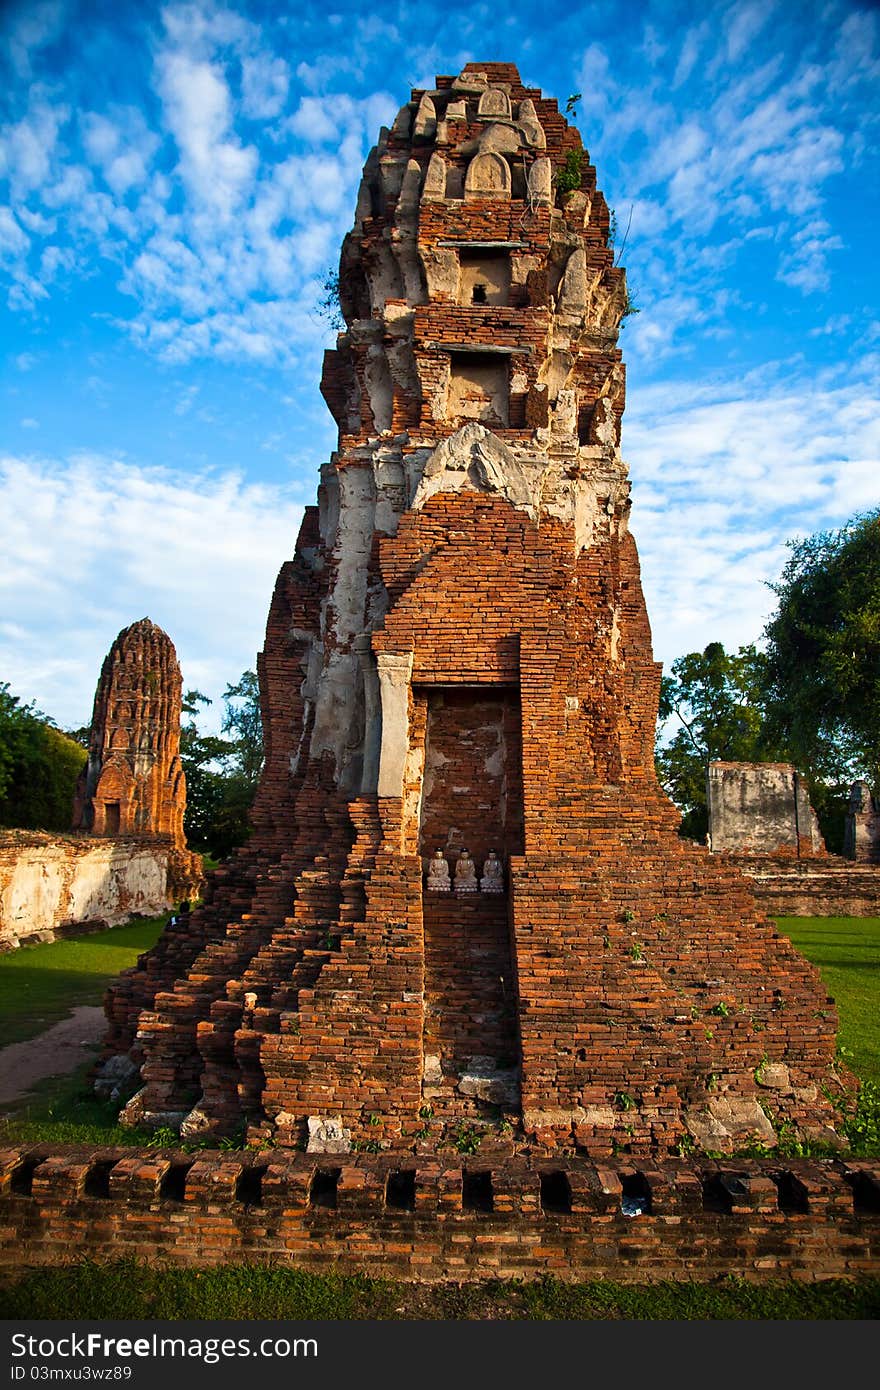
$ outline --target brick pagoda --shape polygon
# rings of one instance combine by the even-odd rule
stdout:
[[[145,617],[119,632],[104,660],[95,695],[90,733],[88,762],[77,783],[73,813],[73,829],[93,836],[163,842],[177,854],[170,874],[182,896],[196,896],[201,882],[201,860],[187,852],[183,824],[186,801],[185,778],[179,755],[182,694],[182,679],[173,643],[163,630]]]
[[[625,275],[609,243],[609,212],[576,129],[509,64],[488,63],[414,93],[368,158],[338,277],[345,328],[326,357],[321,389],[339,427],[338,449],[322,468],[317,506],[307,508],[293,558],[280,570],[259,665],[267,756],[249,843],[215,874],[204,906],[122,978],[109,996],[107,1054],[131,1051],[144,1080],[126,1119],[221,1134],[239,1128],[315,1152],[378,1147],[433,1149],[479,1136],[594,1155],[732,1148],[753,1137],[772,1145],[780,1123],[828,1133],[837,1018],[816,972],[758,910],[748,883],[730,861],[678,838],[678,815],[657,784],[652,753],[660,682],[628,519],[631,492],[619,444],[626,383],[617,332],[628,307]]]

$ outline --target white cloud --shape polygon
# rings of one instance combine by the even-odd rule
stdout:
[[[288,65],[284,60],[264,53],[243,58],[242,67],[242,100],[245,114],[252,119],[267,120],[279,115],[283,109],[287,98],[290,76]]]
[[[844,244],[836,226],[816,234],[809,227],[825,219],[830,181],[876,145],[879,123],[870,87],[880,72],[877,16],[823,14],[821,25],[795,23],[783,6],[752,0],[718,7],[715,15],[680,32],[677,46],[653,42],[650,21],[641,23],[652,59],[638,65],[642,80],[633,82],[633,66],[614,61],[611,46],[595,40],[586,47],[577,70],[590,144],[611,152],[619,167],[612,199],[618,209],[635,204],[631,247],[637,250],[636,293],[643,307],[674,297],[723,308],[715,291],[723,282],[726,263],[748,239],[759,236],[778,242],[777,262],[767,268],[779,281],[805,295],[825,294],[834,282],[835,254]],[[667,350],[685,338],[690,319],[653,326],[643,319],[632,335],[647,347],[659,340]],[[643,205],[650,210],[641,230],[638,214]],[[714,255],[716,243],[723,242],[727,255]]]
[[[7,625],[0,631],[0,668],[16,692],[36,702],[63,725],[87,722],[101,662],[118,630],[147,613],[174,640],[186,682],[218,698],[226,683],[254,664],[278,567],[292,554],[302,510],[283,488],[246,484],[239,475],[212,473],[192,477],[90,454],[61,461],[6,456],[0,460],[0,602]]]
[[[31,76],[32,61],[43,47],[55,37],[59,29],[64,10],[63,4],[58,0],[29,0],[28,4],[20,6],[18,14],[7,14],[4,39],[13,67],[23,79]]]
[[[798,377],[773,380],[774,368],[743,382],[716,382],[697,387],[666,382],[643,388],[628,407],[624,425],[624,446],[633,481],[633,530],[640,552],[657,658],[668,664],[677,654],[702,648],[713,639],[732,647],[757,639],[776,602],[766,584],[778,578],[786,557],[785,540],[841,524],[858,511],[876,506],[880,451],[880,389],[874,364],[868,362],[863,373],[844,383]]]
[[[249,193],[259,158],[255,148],[243,146],[233,133],[230,92],[218,65],[194,60],[184,53],[165,51],[158,58],[159,87],[165,103],[169,126],[180,152],[182,176],[194,198],[214,214],[229,219]]]
[[[12,262],[26,254],[30,245],[30,240],[19,224],[12,210],[8,207],[0,207],[0,255]]]
[[[116,196],[121,197],[134,187],[144,186],[148,180],[150,165],[160,143],[157,137],[147,129],[142,114],[135,108],[115,109],[109,116],[94,112],[86,113],[81,119],[84,147],[88,156],[100,169],[108,185]]]
[[[9,180],[14,200],[26,198],[29,193],[46,182],[53,164],[59,133],[69,119],[70,109],[65,104],[54,105],[44,85],[38,85],[31,90],[28,110],[21,120],[0,132],[0,170]]]

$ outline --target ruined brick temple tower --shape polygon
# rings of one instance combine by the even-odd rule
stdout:
[[[182,681],[174,646],[164,631],[145,618],[120,631],[104,660],[95,696],[89,743],[89,759],[77,786],[72,827],[98,836],[139,835],[167,837],[181,847],[184,843],[185,780],[179,757]]]
[[[183,823],[186,801],[185,779],[179,756],[182,693],[182,680],[174,646],[167,634],[146,617],[119,632],[104,660],[95,695],[90,733],[88,762],[76,786],[73,813],[73,829],[93,836],[163,842],[176,854],[171,874],[180,890],[177,896],[196,894],[201,881],[200,859],[186,851]]]
[[[491,62],[414,93],[368,159],[338,281],[345,328],[325,360],[322,388],[340,437],[275,590],[259,667],[267,750],[250,843],[214,876],[204,908],[160,943],[110,994],[107,1054],[131,1050],[144,1080],[126,1118],[221,1133],[239,1127],[317,1151],[369,1146],[438,1147],[466,1129],[564,1149],[669,1153],[683,1143],[729,1149],[750,1134],[771,1143],[782,1120],[814,1133],[833,1118],[822,1089],[832,1079],[836,1018],[817,974],[758,911],[747,883],[728,860],[677,838],[678,815],[657,784],[652,756],[659,683],[629,519],[629,482],[619,443],[626,382],[617,333],[628,304],[624,270],[614,264],[608,209],[578,135],[541,91],[524,88],[515,66]]]

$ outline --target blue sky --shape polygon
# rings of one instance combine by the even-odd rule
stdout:
[[[302,506],[314,498],[318,468],[335,445],[335,429],[318,391],[321,355],[334,338],[316,309],[322,279],[351,223],[360,168],[379,131],[410,93],[471,60],[516,61],[525,80],[560,100],[581,92],[577,123],[626,241],[622,257],[639,311],[620,334],[629,374],[623,445],[633,481],[633,516],[658,660],[719,640],[732,647],[759,637],[790,537],[835,525],[880,501],[878,254],[880,17],[871,3],[751,0],[722,3],[464,4],[455,0],[314,6],[256,3],[8,0],[0,11],[0,676],[65,726],[87,721],[101,660],[119,628],[147,614],[173,636],[187,683],[214,697],[256,659],[277,568],[292,552]]]

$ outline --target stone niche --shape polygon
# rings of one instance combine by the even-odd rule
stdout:
[[[518,690],[502,687],[462,688],[414,688],[414,697],[426,706],[426,730],[418,852],[426,857],[439,846],[454,853],[466,846],[479,867],[493,848],[507,858],[511,853],[521,853],[523,832],[521,722]]]
[[[802,858],[825,855],[825,846],[804,780],[793,765],[778,763],[737,763],[716,761],[709,764],[708,781],[709,841],[712,851]]]
[[[458,301],[460,305],[508,305],[510,296],[511,276],[511,263],[509,253],[462,249],[460,253],[460,267]]]
[[[492,152],[475,154],[467,169],[464,186],[464,195],[466,200],[510,199],[512,183],[510,166],[502,155]]]
[[[508,427],[510,390],[508,359],[502,355],[463,352],[454,354],[451,359],[447,400],[447,416],[460,421],[474,420],[496,428]]]

